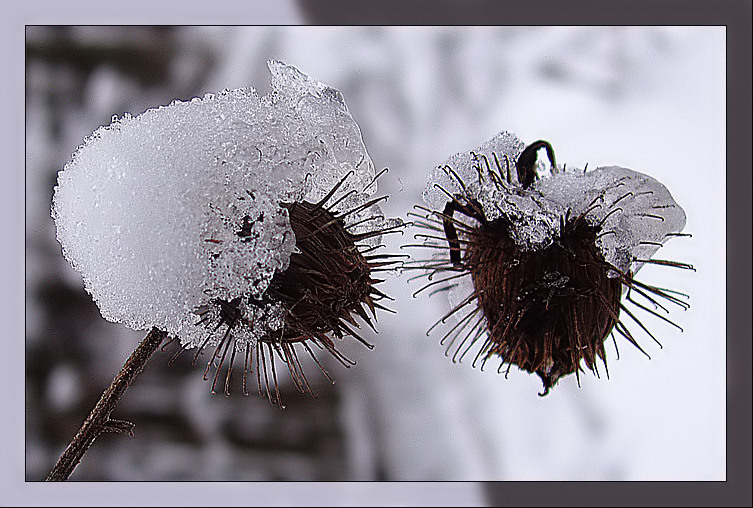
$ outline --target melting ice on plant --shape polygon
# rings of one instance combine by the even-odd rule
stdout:
[[[298,201],[318,202],[344,176],[352,172],[335,195],[344,197],[335,210],[351,209],[367,200],[366,188],[375,176],[373,164],[340,92],[279,61],[269,61],[273,91],[260,98],[253,88],[230,90],[149,110],[135,117],[127,114],[88,136],[59,175],[51,211],[65,258],[82,274],[84,284],[106,318],[139,330],[155,326],[172,334],[195,325],[196,311],[216,297],[228,301],[241,296],[257,297],[263,294],[275,272],[285,269],[296,244],[286,211],[279,203]],[[259,311],[258,333],[279,328],[279,309],[273,305]],[[362,221],[367,214],[380,215],[377,206],[346,217],[346,224]],[[380,228],[382,218],[361,224],[360,230]],[[245,340],[253,344],[256,332],[250,330]],[[200,339],[190,336],[181,340],[194,342]]]
[[[615,166],[597,168],[586,172],[582,169],[558,166],[552,169],[551,174],[538,179],[531,187],[524,189],[517,182],[515,162],[526,145],[513,134],[504,131],[474,150],[458,153],[433,170],[423,198],[431,209],[441,210],[449,199],[447,193],[478,201],[488,222],[503,216],[511,226],[510,235],[519,247],[525,250],[544,249],[558,238],[562,221],[567,216],[576,217],[584,213],[588,223],[602,226],[602,231],[611,233],[600,236],[596,242],[606,261],[626,274],[630,269],[635,273],[644,264],[638,260],[650,258],[667,239],[684,228],[686,219],[684,212],[661,183],[651,177],[633,170]],[[496,185],[489,170],[510,175],[511,182],[504,185]],[[539,162],[538,175],[547,175],[544,165]],[[461,184],[448,168],[458,176]]]

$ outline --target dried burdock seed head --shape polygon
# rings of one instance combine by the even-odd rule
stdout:
[[[213,348],[213,352],[206,365],[204,376],[207,380],[213,366],[212,393],[216,390],[222,368],[229,355],[224,383],[225,394],[229,395],[231,376],[236,355],[243,355],[242,388],[244,394],[248,395],[248,376],[255,372],[258,394],[283,407],[277,375],[276,358],[286,366],[297,389],[314,396],[298,354],[311,357],[326,377],[334,382],[315,354],[315,350],[324,350],[346,367],[356,364],[338,350],[337,342],[349,335],[371,350],[373,346],[359,334],[357,317],[375,331],[376,309],[392,311],[378,302],[388,297],[374,286],[382,280],[374,278],[374,272],[386,270],[400,263],[399,256],[371,253],[382,246],[370,241],[383,235],[403,231],[403,221],[386,219],[377,213],[377,204],[387,197],[373,198],[348,210],[337,212],[334,207],[345,198],[333,199],[334,195],[353,173],[349,173],[317,204],[306,201],[281,204],[288,215],[295,241],[295,249],[285,270],[276,272],[262,295],[238,297],[230,301],[217,297],[195,310],[196,322],[185,330],[188,337],[203,333],[204,338],[194,356],[194,363],[207,348]],[[249,238],[249,217],[243,217],[243,225],[237,234],[242,240]],[[175,353],[173,360],[193,343],[185,341],[183,347]],[[349,216],[366,216],[358,220],[345,222]],[[372,185],[385,169],[367,187]]]
[[[230,90],[120,118],[88,137],[59,175],[52,209],[64,255],[83,276],[85,288],[91,293],[105,318],[138,330],[156,327],[180,341],[182,350],[197,348],[196,359],[209,347],[213,352],[207,363],[205,378],[214,367],[212,390],[216,389],[222,368],[226,366],[225,393],[229,390],[232,367],[236,357],[244,357],[244,393],[248,372],[255,372],[260,392],[279,403],[276,358],[286,364],[298,389],[310,391],[297,354],[313,355],[313,349],[323,348],[345,364],[352,364],[335,348],[335,341],[348,334],[367,344],[355,331],[357,317],[371,325],[380,297],[373,274],[395,260],[388,255],[368,254],[380,246],[380,235],[402,229],[402,221],[384,218],[378,204],[386,198],[372,198],[379,177],[366,150],[360,132],[340,92],[279,61],[270,61],[272,92],[260,98],[252,88]]]
[[[605,340],[616,332],[645,353],[629,328],[635,325],[655,340],[635,310],[644,312],[679,327],[662,314],[668,311],[662,301],[687,309],[687,295],[637,281],[634,274],[646,263],[693,270],[685,263],[650,258],[669,237],[681,236],[686,217],[664,186],[646,175],[621,167],[602,167],[592,171],[567,169],[557,166],[551,144],[540,140],[526,147],[513,135],[505,131],[477,149],[455,155],[434,171],[424,197],[429,207],[417,206],[416,225],[434,233],[414,235],[425,242],[411,245],[437,252],[429,259],[415,261],[412,267],[430,280],[415,293],[449,291],[454,307],[431,329],[452,319],[453,324],[441,339],[454,361],[460,361],[472,348],[477,347],[473,364],[483,367],[492,357],[500,359],[499,372],[514,365],[525,371],[538,374],[544,384],[543,396],[564,376],[582,371],[581,363],[598,375],[597,358],[606,365]],[[548,172],[536,159],[539,150],[544,149],[550,166]]]

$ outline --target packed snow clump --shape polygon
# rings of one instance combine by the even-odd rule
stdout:
[[[546,248],[560,236],[561,224],[584,213],[588,223],[602,227],[597,243],[606,261],[623,272],[638,270],[644,263],[640,261],[650,258],[667,239],[684,228],[686,220],[685,213],[662,184],[651,177],[633,170],[615,166],[597,168],[589,171],[567,167],[547,168],[539,161],[537,171],[540,178],[528,188],[523,188],[518,181],[515,163],[525,146],[514,134],[504,131],[474,150],[458,153],[432,170],[423,200],[434,210],[442,210],[450,198],[448,194],[460,196],[466,200],[475,200],[481,207],[488,222],[503,217],[510,226],[510,236],[522,250],[534,250]]]
[[[260,298],[276,271],[285,270],[296,243],[284,203],[299,201],[317,202],[341,180],[346,179],[330,202],[343,197],[334,209],[344,211],[367,201],[373,190],[374,166],[340,92],[279,61],[270,61],[272,92],[260,98],[253,88],[230,90],[149,110],[135,117],[126,114],[88,136],[59,175],[51,210],[64,256],[83,277],[84,284],[106,319],[137,329],[157,327],[172,334],[195,326],[198,312],[217,299]],[[280,328],[280,305],[272,302],[254,309],[260,319],[252,321],[259,331],[246,334],[250,344],[259,333]],[[376,205],[360,213],[346,216],[346,224],[362,221],[367,214],[375,215],[374,220],[363,222],[355,232],[385,223]]]

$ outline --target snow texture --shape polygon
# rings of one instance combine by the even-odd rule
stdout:
[[[183,344],[198,345],[206,332],[195,323],[218,312],[213,299],[229,301],[239,297],[260,298],[276,272],[285,270],[296,243],[283,203],[297,201],[319,202],[341,179],[345,181],[328,203],[343,197],[334,210],[348,210],[367,201],[373,190],[374,167],[341,93],[278,61],[270,61],[272,92],[260,98],[252,87],[226,91],[149,110],[135,117],[126,114],[88,136],[59,175],[51,209],[64,256],[83,277],[84,284],[106,319],[140,330],[155,326],[172,334],[180,333]],[[274,302],[251,308],[240,305],[248,330],[239,330],[236,339],[253,344],[259,335],[282,327],[282,308]],[[350,232],[378,229],[387,223],[377,205],[345,217],[346,224],[365,221]]]
[[[510,235],[522,250],[544,249],[559,237],[562,224],[583,214],[589,224],[602,227],[596,243],[607,261],[622,272],[637,272],[664,242],[683,229],[686,221],[685,213],[662,184],[649,176],[632,170],[616,166],[600,167],[590,171],[560,166],[546,169],[540,161],[536,170],[540,178],[525,190],[518,182],[515,162],[525,146],[514,134],[504,131],[474,150],[458,153],[433,170],[423,198],[432,209],[442,210],[449,199],[448,193],[480,203],[487,221],[503,218],[510,224]]]

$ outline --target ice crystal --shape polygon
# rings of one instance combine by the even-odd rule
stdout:
[[[585,220],[592,225],[600,225],[604,234],[596,241],[606,260],[621,271],[636,271],[644,264],[638,260],[650,258],[667,239],[684,228],[686,219],[683,211],[662,184],[651,177],[633,170],[615,166],[601,167],[587,171],[578,168],[558,166],[547,170],[540,161],[537,173],[542,176],[526,189],[519,184],[515,164],[525,145],[514,134],[504,131],[474,150],[458,153],[434,169],[424,192],[424,199],[431,209],[441,210],[453,194],[479,203],[488,222],[503,217],[511,225],[510,235],[522,250],[542,249],[556,241],[566,218],[585,214]],[[498,178],[500,174],[510,180]]]
[[[276,273],[286,269],[296,241],[284,203],[319,201],[338,182],[343,181],[332,201],[339,200],[332,210],[349,210],[368,200],[375,174],[373,164],[340,92],[279,61],[270,61],[272,92],[261,98],[252,87],[227,91],[151,109],[137,116],[126,114],[88,136],[59,175],[51,209],[64,256],[83,277],[84,284],[106,319],[137,329],[158,328],[181,337],[183,344],[198,346],[207,334],[201,325],[212,321],[211,314],[223,312],[216,302],[242,301],[232,311],[241,313],[236,340],[253,345],[260,336],[282,327],[279,304],[266,300],[253,308],[246,303],[262,296]],[[344,217],[345,224],[360,222],[355,232],[383,228],[386,222],[376,205]]]

